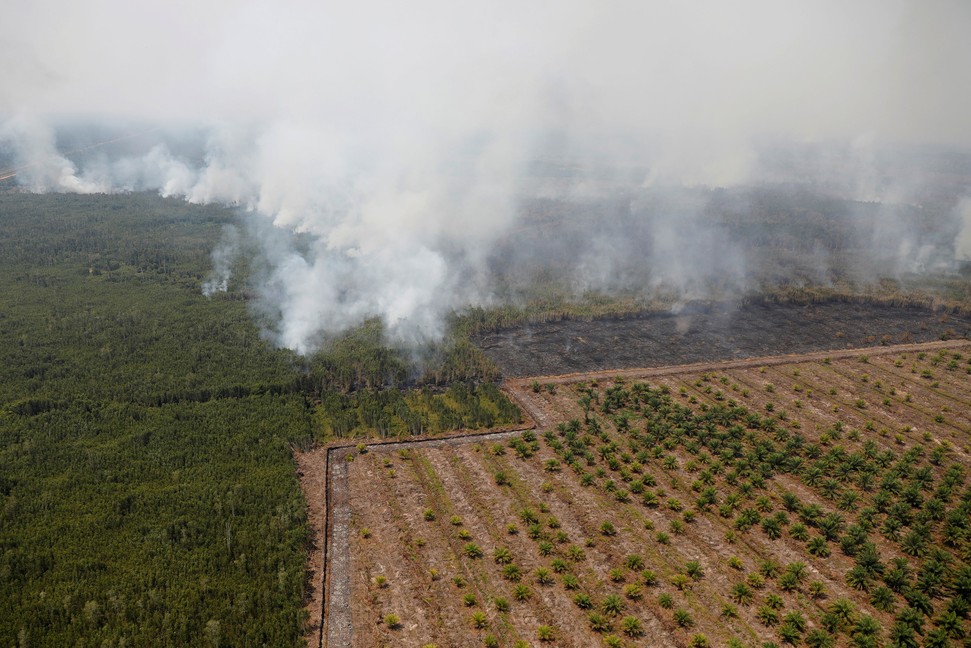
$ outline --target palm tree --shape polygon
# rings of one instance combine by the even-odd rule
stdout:
[[[818,522],[823,516],[823,510],[818,504],[810,504],[802,507],[799,514],[803,522],[812,527],[818,527]]]
[[[901,592],[908,586],[910,576],[906,561],[898,561],[892,564],[896,565],[891,569],[885,572],[883,576],[884,581],[891,590],[895,592]]]
[[[777,611],[768,605],[763,605],[758,608],[756,612],[756,616],[763,625],[768,626],[777,625],[779,620]]]
[[[825,584],[818,580],[814,580],[809,583],[808,590],[809,597],[815,600],[818,599],[825,598],[826,594]]]
[[[513,593],[513,597],[518,601],[523,602],[531,599],[532,593],[528,586],[520,584],[514,588]]]
[[[879,636],[882,629],[879,623],[872,617],[868,615],[862,615],[855,623],[850,633],[855,646],[862,648],[866,648],[879,645]]]
[[[796,611],[786,614],[783,618],[783,623],[791,625],[797,629],[801,633],[805,631],[807,623],[801,612]]]
[[[868,576],[873,577],[882,575],[884,571],[884,567],[880,560],[878,551],[876,547],[873,543],[865,543],[856,560],[857,566],[864,570]]]
[[[823,481],[820,487],[820,491],[824,497],[831,500],[835,500],[840,492],[840,484],[834,479],[830,478]]]
[[[678,626],[685,628],[691,627],[694,625],[694,621],[690,614],[686,610],[678,609],[673,614],[674,619]]]
[[[857,565],[850,569],[846,576],[847,584],[852,588],[863,591],[868,592],[872,586],[873,580],[869,573],[862,567]]]
[[[581,609],[591,609],[593,606],[591,599],[587,594],[581,592],[576,595],[573,599],[573,603]]]
[[[641,623],[636,617],[630,616],[625,616],[621,622],[621,628],[624,634],[630,637],[641,637],[644,633],[643,627]]]
[[[780,565],[774,560],[770,558],[759,561],[759,572],[766,578],[771,579],[777,577],[780,571]]]
[[[685,565],[685,571],[688,576],[697,581],[704,577],[704,571],[699,561],[688,561]]]
[[[538,584],[543,585],[551,585],[554,581],[553,577],[548,568],[540,567],[535,570],[535,579]]]
[[[470,618],[470,621],[474,628],[481,629],[486,628],[488,624],[488,617],[484,612],[480,611],[474,611]]]
[[[789,534],[794,540],[801,541],[805,541],[808,539],[809,535],[807,528],[801,523],[796,523],[789,527]]]
[[[886,587],[882,586],[873,590],[870,600],[871,604],[877,609],[884,612],[891,612],[894,608],[895,599],[891,590]]]
[[[918,575],[916,586],[919,590],[931,597],[937,597],[941,595],[942,586],[947,574],[947,565],[933,558],[927,560]]]
[[[859,497],[854,491],[846,491],[841,496],[839,500],[838,506],[840,510],[847,511],[854,509],[858,501]]]
[[[794,627],[786,623],[783,623],[779,630],[779,636],[783,643],[795,646],[801,638],[801,632]]]
[[[784,601],[780,595],[774,594],[768,594],[765,599],[765,604],[769,607],[775,610],[781,610],[784,606]]]
[[[811,631],[806,635],[805,640],[806,645],[810,648],[833,648],[835,645],[835,640],[833,636],[821,629],[816,629]]]
[[[540,641],[546,642],[550,641],[554,641],[556,637],[556,631],[554,627],[547,625],[542,625],[537,628],[537,635]]]
[[[818,485],[823,478],[823,471],[819,468],[815,466],[811,466],[803,472],[802,478],[805,484],[810,487],[814,487]]]
[[[853,605],[848,599],[842,598],[838,598],[830,604],[828,611],[835,619],[839,627],[845,627],[852,623],[855,616],[855,609]]]
[[[610,616],[619,616],[625,607],[623,599],[619,596],[614,594],[610,594],[602,601],[600,608],[603,613]]]
[[[786,571],[787,573],[791,573],[800,583],[806,579],[807,573],[807,566],[804,562],[798,561],[787,564]]]
[[[925,639],[924,648],[951,648],[953,645],[950,640],[947,631],[941,628],[935,628],[928,633]]]
[[[927,616],[933,615],[933,606],[927,594],[915,588],[911,587],[904,592],[904,598],[910,606],[917,609]]]
[[[762,529],[769,538],[774,540],[780,538],[782,534],[782,527],[777,518],[773,516],[768,516],[763,519],[761,523]]]
[[[814,536],[807,544],[807,550],[812,556],[823,558],[829,557],[831,553],[829,546],[825,538],[818,536]]]
[[[927,530],[925,525],[923,528],[915,528],[901,540],[900,545],[903,552],[911,556],[918,557],[924,556],[926,552],[927,542]]]
[[[798,590],[800,585],[799,579],[793,574],[789,572],[785,572],[779,579],[779,586],[782,591],[787,592],[792,592]]]
[[[936,628],[943,631],[946,635],[959,640],[964,638],[964,634],[963,621],[954,610],[947,610],[935,620]]]
[[[703,634],[698,634],[692,635],[692,637],[689,643],[689,648],[710,648],[711,644],[707,637]]]
[[[509,564],[504,566],[502,573],[504,578],[512,582],[517,582],[521,579],[522,575],[521,571],[519,567],[513,564]]]
[[[844,522],[842,517],[835,513],[831,513],[823,517],[819,522],[819,528],[824,537],[830,541],[837,541],[844,526]]]
[[[588,617],[588,622],[592,631],[599,633],[609,632],[611,629],[611,624],[608,618],[597,612],[591,612]]]
[[[794,512],[798,513],[801,508],[801,503],[797,495],[787,491],[781,495],[782,502],[785,509],[790,512]]]
[[[893,648],[920,648],[920,644],[917,640],[915,630],[908,625],[897,622],[891,628],[889,636],[890,640],[890,646]]]
[[[744,583],[736,583],[732,588],[730,595],[731,599],[740,605],[749,605],[752,601],[754,597],[752,594],[752,590]]]
[[[897,616],[895,620],[897,623],[908,627],[916,633],[923,635],[924,633],[923,627],[924,619],[924,615],[919,611],[912,607],[906,607]]]

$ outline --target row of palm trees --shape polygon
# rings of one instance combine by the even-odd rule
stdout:
[[[584,418],[563,422],[545,438],[560,460],[579,475],[581,484],[600,487],[623,503],[634,493],[646,507],[662,506],[665,495],[652,471],[662,470],[673,477],[688,472],[697,496],[694,507],[683,514],[718,513],[742,533],[758,527],[772,541],[788,535],[804,544],[811,558],[828,558],[835,547],[855,562],[845,575],[846,585],[867,595],[876,610],[889,613],[902,604],[904,619],[895,619],[888,637],[893,645],[909,645],[911,631],[932,646],[932,634],[908,619],[916,613],[933,621],[935,637],[960,641],[964,631],[949,620],[966,620],[971,602],[964,581],[971,579],[969,540],[971,536],[971,489],[965,485],[965,469],[957,463],[945,466],[950,451],[944,445],[928,453],[919,445],[902,452],[886,449],[837,423],[825,431],[826,445],[815,442],[771,415],[763,416],[731,401],[713,398],[693,408],[678,403],[668,388],[618,382],[604,386],[595,383],[576,387]],[[813,492],[818,501],[804,503],[800,497],[773,484],[773,478],[782,475],[797,479]],[[862,627],[848,631],[855,645],[867,645],[871,616],[862,615]],[[903,556],[884,561],[877,543],[892,542]],[[825,632],[847,631],[846,624],[828,623]],[[935,600],[941,613],[934,617]],[[772,511],[777,502],[783,510]]]

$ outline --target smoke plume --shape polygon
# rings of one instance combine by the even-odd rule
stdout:
[[[501,298],[519,273],[554,275],[577,291],[672,290],[688,296],[747,290],[761,281],[772,260],[752,258],[761,238],[789,236],[802,276],[826,279],[834,257],[863,250],[860,277],[877,268],[892,275],[938,268],[969,256],[967,203],[956,204],[968,192],[971,98],[969,76],[971,5],[961,0],[768,1],[716,2],[521,3],[364,0],[356,3],[183,1],[150,5],[112,1],[13,0],[0,27],[0,51],[17,64],[0,70],[0,151],[15,183],[30,191],[96,192],[150,190],[196,202],[238,206],[245,215],[214,252],[212,275],[202,288],[206,295],[229,287],[233,255],[255,241],[260,258],[259,305],[277,343],[305,352],[326,335],[379,316],[396,339],[406,342],[437,338],[448,311]],[[831,210],[805,199],[797,217],[844,227],[853,241],[836,250],[794,233],[746,233],[745,214],[807,189],[844,200]],[[957,177],[912,160],[931,149],[958,156]]]
[[[961,228],[955,240],[955,255],[958,260],[963,261],[971,262],[971,199],[967,198],[962,200],[957,209],[960,218]]]

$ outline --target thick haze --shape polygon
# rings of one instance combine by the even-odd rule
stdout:
[[[224,289],[242,233],[256,234],[266,264],[259,288],[280,344],[307,351],[323,333],[338,331],[377,314],[399,339],[435,338],[447,310],[492,299],[498,252],[522,224],[522,198],[605,196],[615,187],[728,186],[804,180],[807,173],[840,180],[843,196],[909,205],[922,196],[922,173],[899,172],[888,185],[874,169],[873,157],[886,146],[938,145],[960,150],[971,146],[971,2],[955,1],[527,2],[168,2],[7,0],[0,32],[0,148],[17,168],[16,181],[30,190],[91,192],[148,189],[194,201],[239,205],[253,215],[216,250],[209,291]],[[650,212],[652,198],[631,198],[627,217],[644,212],[643,245],[607,225],[576,255],[576,289],[608,289],[624,282],[621,266],[646,248],[645,262],[666,265],[653,274],[655,284],[697,288],[711,276],[744,283],[746,256],[705,229],[705,208],[680,202],[666,214]],[[912,224],[902,216],[866,226],[859,234],[878,247],[893,246],[902,270],[923,262]],[[764,153],[781,142],[796,146],[833,145],[836,157],[814,156],[816,169],[781,172]],[[971,259],[971,210],[952,196],[949,213],[955,259]],[[570,164],[567,176],[536,173],[536,160]],[[68,142],[64,133],[81,122],[101,129]],[[129,138],[94,148],[96,133]],[[593,171],[625,169],[625,181]],[[290,229],[311,236],[295,247]]]

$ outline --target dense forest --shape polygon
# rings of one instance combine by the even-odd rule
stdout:
[[[445,341],[422,369],[383,343],[379,323],[369,322],[308,358],[267,344],[248,307],[245,277],[229,292],[205,298],[199,290],[211,267],[210,252],[235,216],[227,209],[192,205],[147,194],[94,196],[0,193],[0,492],[0,640],[4,645],[151,646],[168,645],[299,645],[302,636],[308,530],[291,451],[340,436],[430,433],[519,422],[520,412],[489,381],[497,372],[467,341]]]

